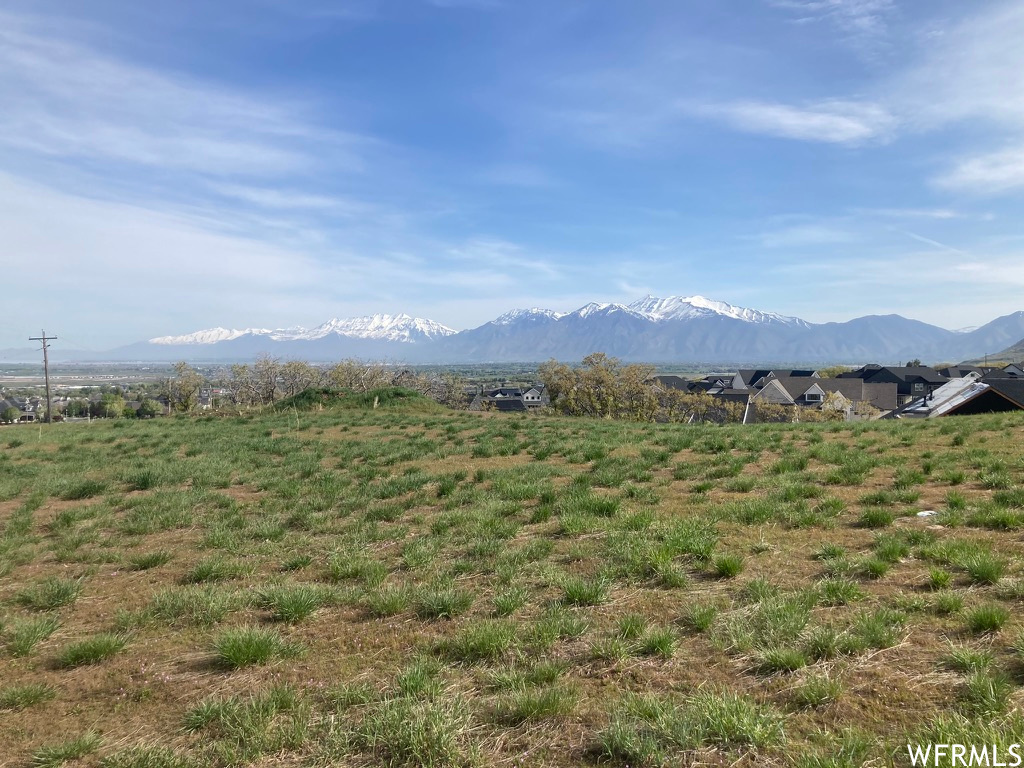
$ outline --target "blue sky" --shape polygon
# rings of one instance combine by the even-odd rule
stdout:
[[[574,308],[592,300],[627,302],[648,293],[705,296],[819,322],[892,311],[954,329],[1024,308],[1024,3],[862,0],[604,0],[233,0],[142,3],[117,0],[7,0],[0,8],[0,266],[18,284],[0,299],[0,347],[21,346],[43,326],[72,346],[96,349],[200,328],[313,326],[331,317],[405,311],[459,328],[476,326],[514,307]]]

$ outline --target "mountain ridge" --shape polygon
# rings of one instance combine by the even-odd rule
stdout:
[[[330,320],[313,328],[231,330],[219,327],[173,336],[165,336],[74,359],[161,361],[242,361],[264,355],[323,361],[351,357],[418,364],[523,362],[555,358],[572,362],[598,350],[628,361],[687,363],[767,363],[796,362],[812,364],[880,362],[891,363],[915,358],[949,362],[978,357],[1024,338],[1024,311],[1014,312],[969,331],[949,330],[894,314],[864,316],[841,322],[811,323],[800,318],[738,306],[697,295],[660,297],[648,295],[629,304],[592,302],[567,313],[537,307],[511,310],[477,327],[456,331],[437,322],[400,313]]]

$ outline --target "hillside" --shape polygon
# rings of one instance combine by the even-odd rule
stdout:
[[[1024,339],[1021,340],[1003,350],[969,362],[968,364],[975,365],[999,365],[1013,363],[1021,363],[1024,359]]]
[[[1014,743],[1024,740],[1024,718],[1010,713],[1020,699],[1024,501],[1024,418],[1015,415],[851,425],[673,426],[445,411],[412,395],[336,399],[321,392],[264,415],[0,427],[0,764],[56,766],[73,759],[107,768],[273,765],[711,765],[840,766],[905,763],[906,742]]]

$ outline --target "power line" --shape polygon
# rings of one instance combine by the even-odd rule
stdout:
[[[41,337],[29,337],[30,341],[35,340],[41,342],[44,362],[44,373],[47,404],[46,419],[47,423],[52,423],[52,402],[50,384],[48,370],[48,341],[55,340],[58,338],[53,336],[48,337],[43,329]]]

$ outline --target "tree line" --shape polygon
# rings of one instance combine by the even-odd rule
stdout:
[[[309,388],[328,388],[362,392],[389,387],[401,387],[412,390],[451,407],[459,407],[464,401],[463,380],[451,373],[425,373],[393,365],[347,360],[328,366],[318,366],[298,360],[281,361],[264,355],[251,364],[236,364],[223,369],[209,380],[184,361],[173,365],[173,375],[165,380],[164,391],[172,411],[189,412],[198,408],[202,390],[209,388],[224,389],[217,406],[235,408],[240,410],[270,406],[283,399],[295,396]]]
[[[642,364],[626,364],[603,353],[595,353],[583,359],[580,366],[572,366],[552,360],[539,366],[539,378],[544,382],[553,407],[566,415],[587,416],[645,422],[666,422],[687,423],[697,421],[710,421],[719,423],[738,422],[742,420],[744,408],[743,404],[714,397],[705,393],[694,393],[654,386],[655,367]]]

